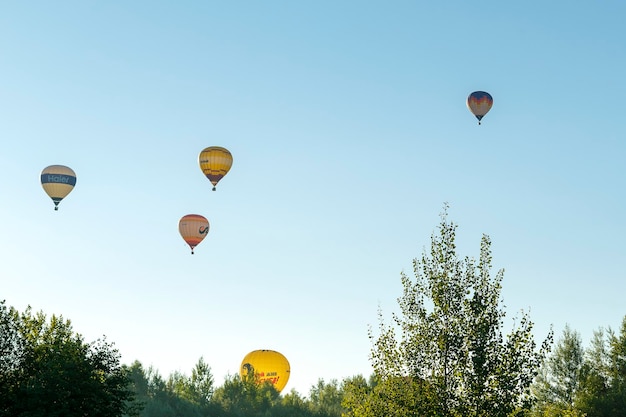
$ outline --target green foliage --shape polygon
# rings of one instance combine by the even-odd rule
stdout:
[[[7,416],[11,415],[11,405],[16,403],[16,396],[19,388],[18,383],[20,379],[19,373],[21,368],[24,364],[25,354],[25,341],[20,332],[19,323],[19,314],[13,307],[7,307],[4,301],[0,301],[0,416]]]
[[[530,399],[530,386],[551,342],[551,332],[538,350],[532,335],[533,324],[524,312],[517,325],[506,338],[502,331],[505,312],[499,305],[503,270],[491,277],[491,241],[487,235],[482,237],[478,262],[471,258],[459,259],[456,254],[456,224],[447,222],[447,205],[442,215],[438,235],[432,235],[430,252],[413,261],[415,280],[402,273],[403,295],[399,298],[400,314],[392,314],[392,325],[387,325],[379,311],[379,334],[368,332],[373,344],[371,357],[375,372],[380,379],[380,389],[367,392],[361,397],[364,403],[378,404],[377,398],[383,398],[399,407],[388,406],[384,414],[388,416],[402,416],[410,414],[412,406],[415,412],[444,416],[486,416],[506,417],[529,407]],[[378,411],[357,411],[353,409],[352,414],[356,417],[376,415]]]
[[[353,379],[345,383],[345,387],[343,404],[347,411],[345,416],[374,417],[382,416],[409,417],[418,415],[424,417],[433,417],[438,416],[438,406],[436,402],[436,396],[427,382],[409,377],[393,376],[380,379],[373,379],[367,384],[364,379]]]
[[[176,416],[195,417],[214,415],[215,406],[211,402],[211,397],[213,393],[213,378],[210,367],[206,363],[201,357],[193,369],[190,377],[178,372],[172,373],[165,381],[154,368],[150,367],[146,370],[137,360],[129,367],[129,374],[133,384],[137,400],[141,405],[140,417],[172,417]]]
[[[205,408],[208,405],[213,394],[213,378],[210,367],[205,363],[203,358],[200,358],[192,371],[191,378],[178,372],[173,373],[169,378],[167,382],[167,389],[178,397],[187,401],[201,408]]]
[[[258,384],[253,375],[241,379],[238,375],[226,377],[223,385],[214,389],[212,376],[209,367],[201,358],[194,368],[190,377],[178,371],[171,373],[166,380],[153,368],[144,369],[140,362],[136,361],[129,367],[129,373],[138,403],[142,404],[141,417],[306,417],[340,417],[342,410],[343,388],[335,380],[328,384],[321,380],[311,388],[310,399],[304,398],[294,390],[281,397],[279,393],[271,383]]]
[[[626,416],[626,317],[624,317],[619,335],[612,330],[599,329],[594,333],[589,349],[583,350],[579,335],[567,326],[555,349],[545,363],[533,387],[536,400],[532,415],[536,417],[570,416],[575,417],[619,417]]]
[[[576,407],[590,417],[617,417],[626,416],[626,317],[623,318],[619,336],[611,328],[606,332],[600,329],[594,333],[591,346],[587,351],[586,357],[581,372],[580,390],[575,402]]]
[[[105,339],[87,344],[79,334],[74,333],[70,321],[53,315],[49,319],[42,313],[33,313],[30,308],[20,315],[12,309],[7,310],[3,302],[1,328],[2,335],[9,335],[10,339],[3,341],[2,361],[10,364],[2,374],[3,393],[0,414],[7,416],[50,417],[95,416],[122,416],[125,412],[133,414],[133,393],[130,389],[127,371],[120,363],[119,353]]]
[[[271,416],[270,410],[280,402],[280,396],[278,392],[271,383],[267,382],[262,384],[257,384],[253,378],[248,378],[240,379],[239,376],[228,376],[225,381],[224,385],[216,390],[214,396],[214,401],[220,408],[224,412],[223,416],[242,417]]]
[[[309,410],[308,401],[297,392],[293,390],[283,396],[280,403],[274,405],[271,411],[272,417],[311,417],[311,413]]]
[[[342,412],[343,386],[333,379],[329,384],[320,379],[317,384],[311,388],[310,398],[304,398],[294,390],[281,397],[279,393],[270,382],[259,384],[251,377],[227,376],[223,385],[213,390],[212,382],[209,390],[212,394],[206,402],[200,403],[194,400],[197,396],[189,394],[189,387],[194,379],[195,372],[190,378],[179,372],[174,372],[165,380],[151,368],[146,371],[137,360],[129,369],[138,401],[144,405],[140,417],[197,417],[201,416],[222,417],[340,417]],[[208,366],[197,366],[193,369],[203,368],[207,370]],[[201,358],[199,364],[205,364]]]
[[[562,336],[557,342],[555,348],[545,362],[532,388],[536,401],[533,412],[534,416],[551,416],[575,412],[574,403],[579,390],[584,357],[584,351],[580,335],[572,330],[566,325]]]
[[[319,379],[317,384],[311,388],[309,395],[309,410],[315,415],[320,417],[335,416],[341,415],[343,411],[342,402],[342,391],[337,380],[332,380],[328,383],[325,383],[323,379]]]

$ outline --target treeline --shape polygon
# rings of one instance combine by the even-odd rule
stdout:
[[[241,380],[238,375],[226,377],[222,385],[216,385],[209,365],[201,357],[188,375],[176,371],[164,379],[154,367],[145,368],[138,360],[128,366],[120,362],[121,354],[105,339],[87,343],[80,334],[74,331],[70,320],[54,315],[48,317],[42,312],[35,312],[29,307],[22,313],[0,300],[0,417],[110,417],[121,416],[160,417],[193,417],[268,416],[313,417],[340,416],[342,411],[343,386],[335,380],[328,382],[321,380],[310,391],[308,397],[304,397],[294,390],[281,396],[270,383],[260,385],[251,380]],[[364,381],[362,377],[354,377],[355,381]]]
[[[142,406],[139,416],[144,417],[167,417],[171,416],[192,417],[218,416],[223,417],[339,417],[343,415],[360,415],[355,412],[354,401],[363,402],[365,397],[375,394],[384,384],[372,376],[368,380],[359,375],[342,380],[326,382],[321,378],[305,397],[293,390],[281,396],[270,384],[258,385],[251,381],[241,380],[237,375],[227,377],[223,385],[216,387],[208,365],[201,357],[189,375],[176,372],[165,379],[152,367],[145,369],[138,361],[128,367],[138,403]],[[618,333],[610,328],[596,330],[589,346],[584,348],[580,334],[567,326],[542,365],[531,389],[533,398],[529,409],[518,414],[533,417],[614,417],[626,416],[626,316]],[[420,394],[418,386],[414,393]],[[382,398],[383,402],[392,398]]]
[[[41,312],[34,313],[30,308],[21,313],[6,305],[3,300],[0,304],[0,416],[59,417],[87,416],[192,417],[337,417],[344,415],[366,415],[358,410],[377,396],[388,405],[394,401],[394,396],[379,397],[386,383],[372,376],[367,380],[362,375],[326,382],[322,379],[304,396],[294,390],[281,395],[269,384],[260,385],[251,380],[242,379],[237,375],[227,376],[221,386],[215,383],[209,364],[201,357],[189,374],[174,372],[164,378],[154,367],[145,368],[138,360],[130,365],[121,365],[119,352],[103,339],[88,344],[72,328],[70,321],[54,315],[48,318]],[[618,333],[609,328],[596,331],[589,347],[584,348],[579,334],[567,326],[542,365],[532,386],[533,406],[521,414],[536,417],[605,417],[626,416],[626,316]],[[406,385],[414,388],[411,395],[417,403],[429,400],[420,397],[424,392],[420,386]]]
[[[140,410],[138,415],[142,417],[209,417],[271,417],[340,417],[345,410],[342,405],[345,389],[349,384],[368,385],[362,375],[347,379],[340,383],[336,379],[326,383],[322,378],[310,390],[306,398],[293,389],[289,392],[281,395],[270,383],[258,384],[253,380],[241,378],[237,375],[227,376],[221,386],[215,386],[210,367],[201,357],[189,375],[178,372],[174,372],[165,379],[152,367],[145,368],[140,362],[136,361],[128,368],[135,396],[135,404]]]

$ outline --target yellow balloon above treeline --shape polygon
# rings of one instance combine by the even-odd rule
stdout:
[[[233,158],[230,152],[225,148],[216,146],[212,146],[204,149],[199,155],[199,164],[202,171],[206,177],[210,180],[213,185],[213,191],[215,191],[217,183],[229,172],[233,162]]]
[[[240,374],[242,378],[253,376],[257,383],[261,383],[268,382],[272,383],[278,392],[282,391],[288,382],[290,374],[290,365],[285,356],[278,352],[271,350],[256,350],[247,354],[242,361],[240,368]]]
[[[44,190],[53,201],[55,206],[54,209],[58,211],[58,205],[73,189],[76,183],[76,174],[71,168],[61,165],[52,165],[43,169],[41,173],[41,184]]]
[[[196,214],[189,214],[182,217],[179,221],[179,232],[184,240],[191,247],[191,254],[194,254],[194,249],[208,234],[210,225],[208,221],[204,216]]]

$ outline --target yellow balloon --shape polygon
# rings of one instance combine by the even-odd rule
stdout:
[[[254,376],[256,382],[261,383],[268,382],[272,383],[278,392],[282,391],[288,382],[290,374],[290,365],[285,356],[278,352],[271,350],[256,350],[247,354],[242,361],[240,368],[240,373],[241,377]]]
[[[233,158],[230,152],[226,148],[216,146],[208,147],[199,153],[199,164],[202,171],[206,177],[210,180],[213,185],[213,191],[215,191],[217,183],[229,172],[233,162]]]
[[[209,222],[205,217],[197,214],[189,214],[182,217],[179,221],[179,232],[185,241],[191,248],[191,254],[194,254],[194,249],[207,235],[209,231]]]
[[[54,209],[58,211],[58,205],[73,189],[76,183],[76,174],[71,168],[61,165],[52,165],[43,169],[41,173],[41,183],[44,190],[53,201],[55,206]]]

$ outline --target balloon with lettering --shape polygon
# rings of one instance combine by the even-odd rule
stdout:
[[[58,205],[73,189],[76,183],[76,174],[71,168],[61,165],[52,165],[43,169],[41,173],[41,184],[44,190],[54,203],[54,210],[58,210]]]
[[[469,109],[479,121],[478,124],[480,125],[483,117],[488,113],[491,108],[493,104],[493,100],[492,96],[488,93],[483,91],[475,91],[470,94],[467,99],[467,106]]]
[[[209,231],[209,222],[204,216],[196,214],[189,214],[182,217],[179,221],[179,231],[182,237],[191,249],[191,254],[194,254],[194,249],[207,235]]]
[[[199,164],[201,169],[204,174],[210,181],[213,185],[212,191],[215,191],[218,183],[229,171],[233,162],[232,154],[225,148],[217,146],[212,146],[204,149],[199,155]]]
[[[271,382],[278,392],[282,391],[288,382],[290,374],[290,365],[285,356],[278,352],[271,350],[256,350],[247,354],[242,361],[240,368],[240,375],[242,378],[251,377],[258,383]]]

